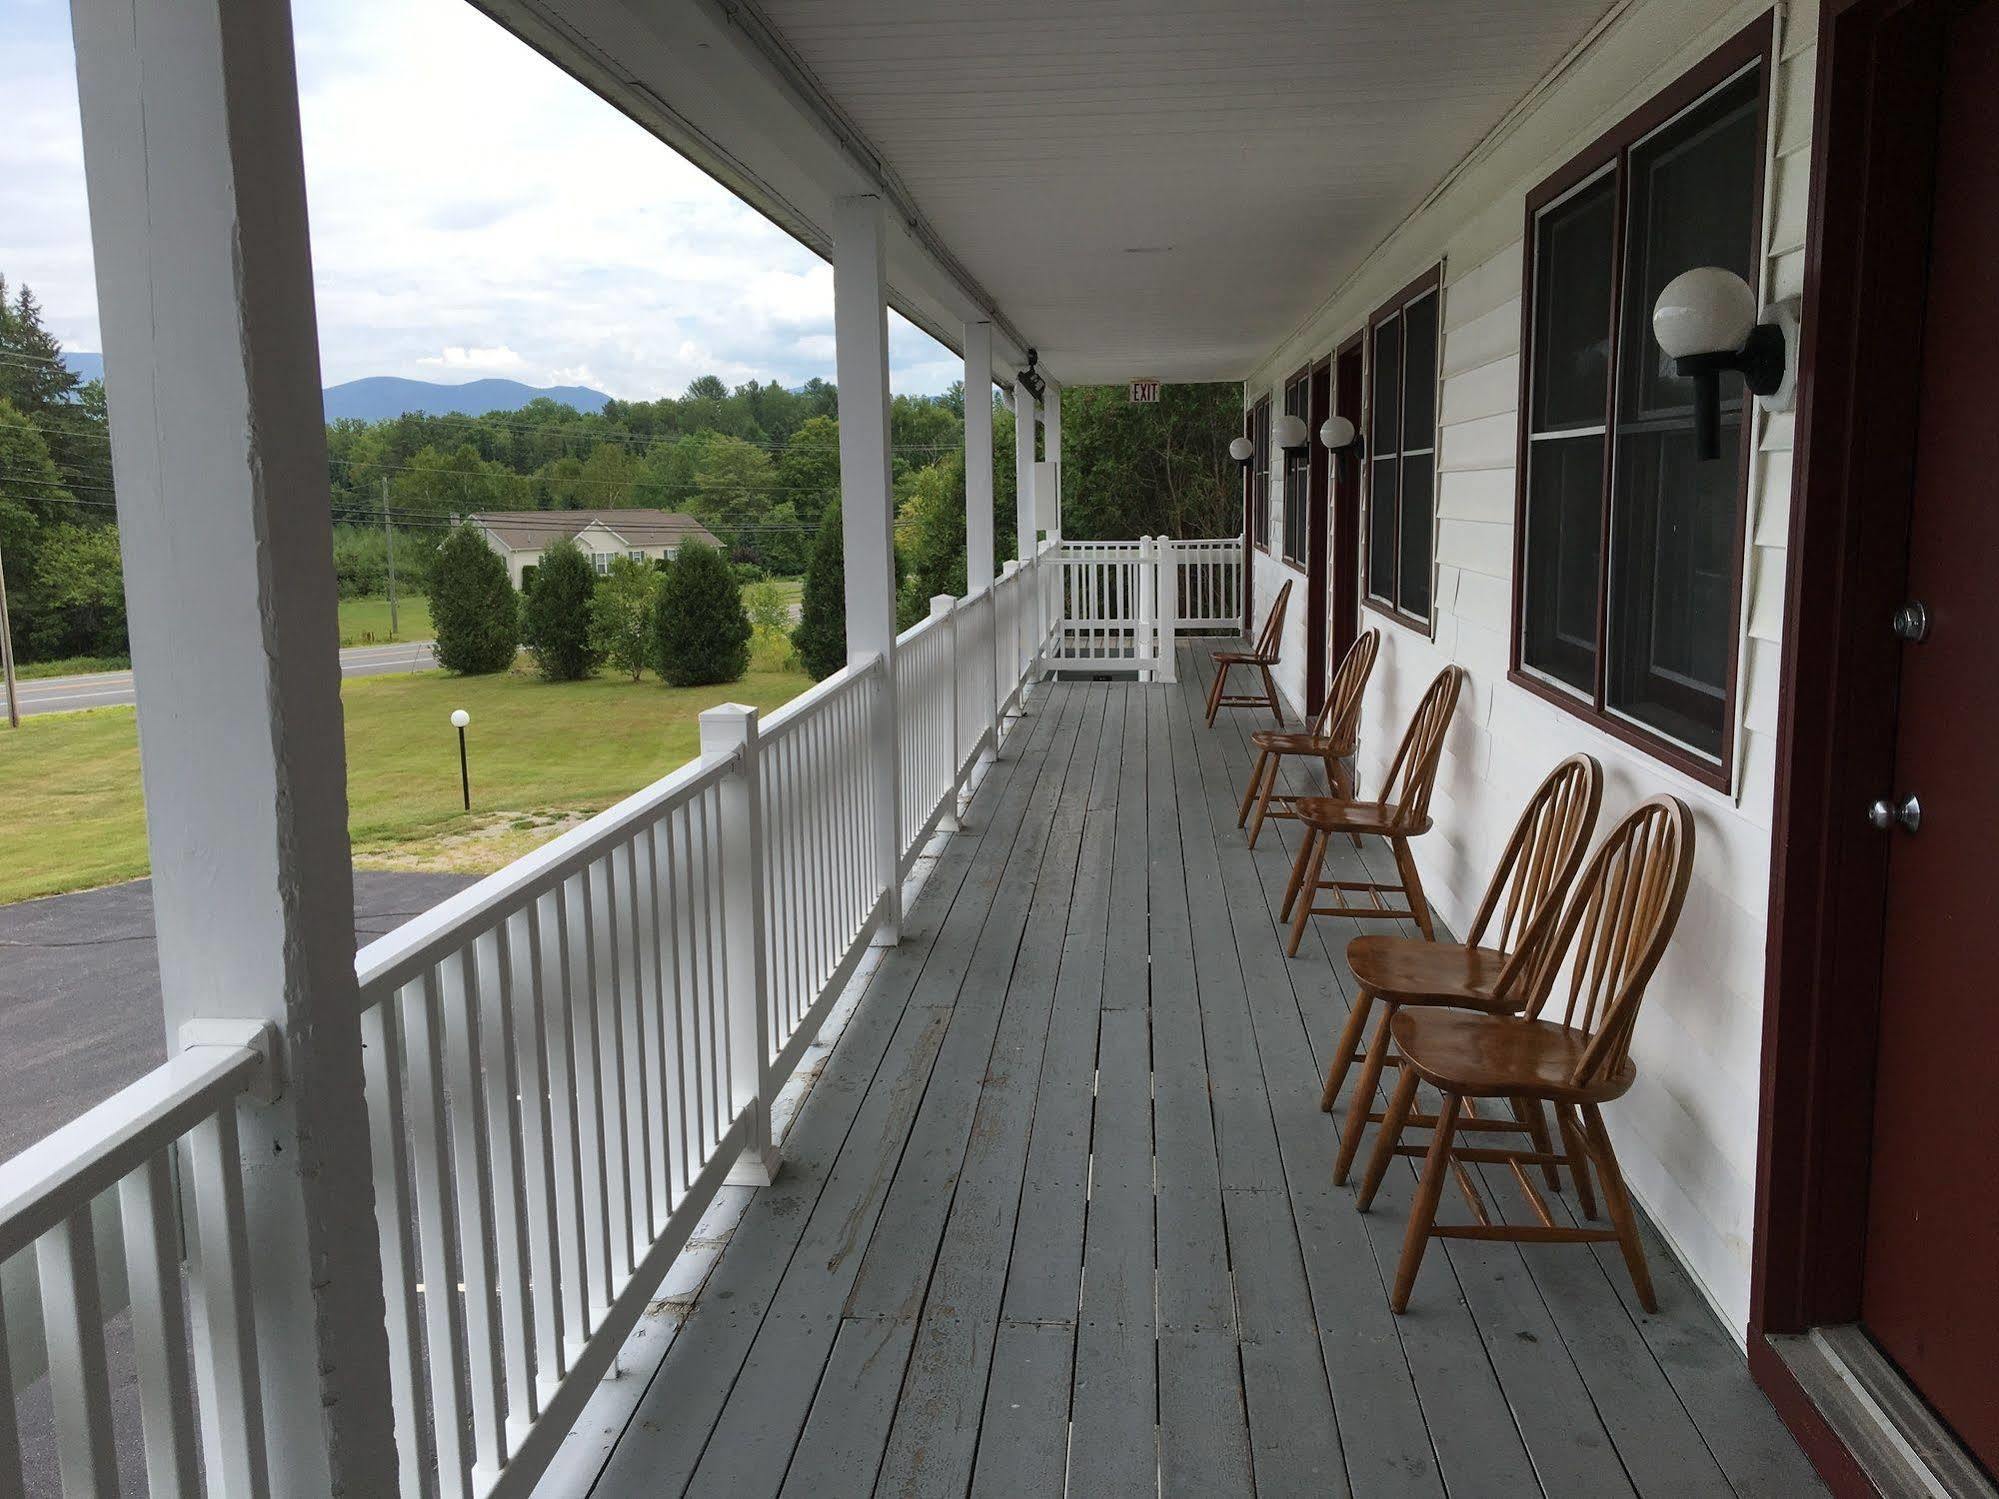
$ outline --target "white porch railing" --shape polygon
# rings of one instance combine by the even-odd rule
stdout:
[[[768,1112],[889,909],[889,898],[933,830],[953,824],[968,775],[1040,672],[1073,660],[1166,674],[1176,629],[1234,625],[1242,587],[1237,543],[1050,544],[966,600],[935,599],[931,616],[898,637],[894,669],[900,798],[894,867],[884,867],[874,758],[877,712],[890,681],[879,656],[855,662],[769,715],[727,706],[702,714],[702,757],[366,947],[356,958],[392,1394],[403,1494],[460,1498],[529,1492],[715,1193],[734,1171],[759,1181],[771,1162]],[[238,1097],[265,1083],[271,1032],[192,1027],[174,1059],[0,1169],[0,1372],[9,1391],[51,1378],[59,1455],[69,1492],[109,1491],[116,1460],[102,1321],[130,1301],[137,1350],[145,1460],[157,1495],[195,1492],[197,1462],[225,1493],[268,1491],[237,1134]],[[20,1449],[12,1401],[0,1401],[0,1494],[19,1489]],[[182,1215],[194,1292],[192,1326],[181,1322]]]

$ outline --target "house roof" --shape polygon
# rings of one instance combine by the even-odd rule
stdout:
[[[557,539],[571,539],[593,525],[610,532],[631,547],[674,546],[690,539],[718,547],[722,544],[706,527],[689,515],[653,509],[619,508],[602,510],[563,510],[477,513],[470,517],[512,551],[539,551]]]

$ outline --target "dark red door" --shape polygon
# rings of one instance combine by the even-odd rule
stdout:
[[[1863,1307],[1863,1324],[1987,1468],[1999,1470],[1999,1139],[1992,1110],[1999,1097],[1999,658],[1999,306],[1991,278],[1999,260],[1999,0],[1959,14],[1946,45],[1906,594],[1929,612],[1928,637],[1903,645],[1894,787],[1885,788],[1892,811],[1913,795],[1921,807],[1917,829],[1893,825],[1890,858]]]

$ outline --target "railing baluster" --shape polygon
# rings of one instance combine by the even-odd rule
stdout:
[[[537,1412],[566,1370],[560,1286],[562,1282],[554,1121],[546,1066],[547,1028],[542,983],[540,900],[507,918],[508,1014],[520,1114],[522,1171],[531,1299],[533,1304]]]
[[[536,903],[535,916],[539,937],[537,994],[554,1013],[547,1018],[544,1051],[552,1111],[558,1237],[561,1248],[565,1370],[582,1353],[592,1329],[590,1292],[593,1264],[589,1226],[592,1208],[585,1189],[589,1173],[583,1134],[583,1106],[578,1078],[572,980],[571,922],[566,881],[558,881]]]
[[[607,1191],[612,1240],[617,1249],[611,1260],[615,1288],[628,1277],[633,1265],[633,1213],[629,1111],[623,1026],[623,985],[613,853],[607,853],[591,863],[587,873],[591,901],[599,1078],[605,1124]]]
[[[599,1315],[607,1310],[613,1295],[611,1213],[601,1065],[591,882],[587,870],[571,877],[572,890],[568,905],[572,1015],[583,1140],[582,1176],[588,1249],[592,1270],[592,1295],[586,1332],[594,1332]]]
[[[268,1485],[261,1389],[255,1334],[251,1272],[236,1111],[227,1105],[187,1136],[198,1251],[191,1279],[196,1380],[210,1493],[234,1499],[264,1499]]]
[[[613,905],[630,940],[619,947],[623,975],[620,1034],[625,1064],[621,1074],[625,1081],[624,1100],[632,1198],[633,1262],[636,1267],[654,1233],[650,1095],[646,1066],[644,963],[635,851],[629,842],[607,860],[607,875],[617,894]]]
[[[117,1467],[91,1208],[87,1203],[37,1238],[36,1249],[58,1464],[65,1495],[97,1495],[116,1491]]]
[[[490,1163],[491,1209],[494,1222],[495,1279],[505,1351],[507,1452],[511,1453],[530,1429],[540,1410],[535,1381],[535,1321],[531,1306],[527,1191],[523,1171],[521,1078],[516,1057],[509,926],[504,922],[477,938],[473,951],[477,964],[479,1006],[475,1031],[485,1112],[486,1156]]]
[[[197,1443],[180,1266],[180,1232],[174,1209],[174,1187],[167,1153],[157,1153],[119,1182],[119,1197],[149,1499],[193,1498],[199,1491]]]
[[[451,1177],[457,1211],[459,1264],[466,1314],[466,1376],[472,1403],[475,1467],[490,1479],[504,1462],[504,1339],[494,1287],[496,1254],[493,1183],[488,1156],[489,1143],[479,1067],[480,993],[474,940],[441,966],[442,1020],[445,1060],[444,1106],[450,1135]]]
[[[413,1201],[419,1227],[434,1441],[443,1482],[449,1492],[470,1496],[471,1486],[464,1445],[466,1406],[459,1376],[467,1365],[467,1333],[457,1285],[458,1230],[451,1208],[451,1164],[447,1133],[440,993],[434,967],[399,993],[411,1084],[407,1113],[415,1148],[412,1161]]]

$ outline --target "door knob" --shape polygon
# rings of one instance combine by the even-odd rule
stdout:
[[[1875,829],[1887,831],[1897,826],[1910,833],[1916,833],[1920,826],[1922,811],[1918,797],[1912,794],[1898,801],[1888,798],[1877,799],[1867,809],[1867,820]]]

